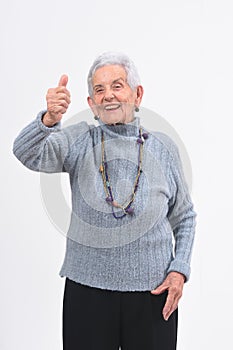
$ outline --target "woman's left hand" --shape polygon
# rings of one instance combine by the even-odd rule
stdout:
[[[163,316],[166,321],[167,321],[171,314],[177,309],[179,300],[180,299],[182,295],[183,287],[185,281],[185,277],[183,274],[176,272],[170,272],[167,276],[163,283],[155,289],[151,291],[151,293],[157,295],[162,293],[168,290],[168,294],[167,299],[165,305],[163,309]]]

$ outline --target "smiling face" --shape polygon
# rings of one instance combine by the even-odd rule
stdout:
[[[127,75],[125,69],[119,65],[107,65],[97,69],[93,76],[92,83],[93,89],[93,93],[92,97],[88,97],[88,102],[94,114],[99,116],[102,121],[107,124],[122,123],[127,123],[133,120],[134,116],[134,109],[139,106],[142,98],[143,92],[142,86],[139,86],[133,91],[127,82]]]

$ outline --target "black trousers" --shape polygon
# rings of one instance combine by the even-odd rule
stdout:
[[[176,310],[170,317],[168,321],[165,321],[162,316],[162,310],[166,300],[167,292],[157,296],[153,295],[148,291],[125,292],[105,290],[91,287],[80,284],[66,278],[63,303],[63,350],[118,350],[120,346],[121,350],[176,350],[178,310]]]

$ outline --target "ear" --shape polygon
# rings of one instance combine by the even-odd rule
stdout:
[[[87,101],[89,105],[89,106],[91,109],[94,115],[98,115],[97,109],[95,104],[91,97],[89,96],[87,97]]]
[[[136,92],[135,106],[138,107],[139,107],[140,104],[143,96],[144,91],[142,86],[140,84],[138,87],[137,85]]]

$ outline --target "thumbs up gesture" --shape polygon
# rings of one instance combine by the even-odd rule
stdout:
[[[66,87],[68,82],[68,76],[66,75],[62,75],[56,88],[50,88],[47,93],[46,97],[47,103],[47,112],[43,117],[43,122],[46,126],[50,127],[54,125],[61,120],[63,115],[67,110],[70,103],[70,94]]]

